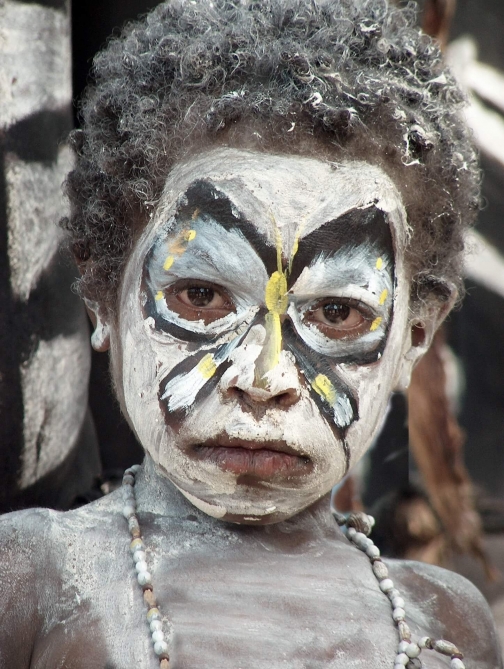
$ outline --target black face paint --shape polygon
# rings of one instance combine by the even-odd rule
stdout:
[[[336,364],[368,365],[380,359],[386,344],[392,313],[392,295],[383,289],[381,298],[372,288],[369,279],[373,273],[358,266],[352,267],[350,260],[366,250],[366,264],[376,263],[376,273],[385,267],[391,294],[393,290],[393,244],[388,222],[383,212],[373,206],[363,209],[353,209],[337,219],[328,221],[299,240],[292,258],[280,258],[286,280],[288,301],[297,309],[296,286],[305,269],[332,262],[337,269],[340,256],[348,259],[339,279],[342,286],[354,284],[371,295],[377,303],[385,294],[390,306],[379,311],[381,315],[369,321],[369,331],[380,328],[376,335],[345,339],[345,335],[328,338],[313,324],[304,324],[302,314],[292,320],[292,311],[283,315],[281,327],[283,346],[293,354],[321,413],[343,444],[349,426],[358,419],[358,401],[335,371]],[[237,208],[231,200],[208,181],[198,179],[187,189],[174,216],[157,237],[144,261],[142,289],[145,296],[144,316],[153,318],[155,328],[185,343],[190,343],[193,354],[174,368],[161,382],[158,397],[167,418],[169,414],[185,413],[195,404],[210,394],[229,365],[229,355],[241,343],[253,325],[265,325],[269,312],[264,307],[264,297],[248,307],[256,309],[255,315],[245,325],[232,320],[217,333],[197,322],[185,320],[177,316],[177,322],[167,321],[157,304],[163,297],[163,276],[177,276],[177,258],[187,253],[196,266],[202,259],[218,272],[215,261],[199,247],[191,246],[190,235],[202,234],[211,225],[245,239],[259,260],[267,277],[278,271],[278,251]],[[183,404],[176,396],[190,376],[195,384],[191,403]],[[174,241],[177,254],[172,265],[167,251],[159,252],[159,244]],[[319,340],[324,354],[309,344]],[[244,277],[240,276],[241,283],[253,282],[255,277]],[[346,447],[345,460],[348,468],[350,456]],[[163,261],[167,267],[165,273],[159,268]],[[228,289],[223,275],[222,286]],[[189,261],[185,258],[184,272]],[[193,379],[199,375],[197,383]]]

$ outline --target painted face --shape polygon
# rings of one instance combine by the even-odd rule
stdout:
[[[381,169],[364,163],[331,164],[314,159],[219,149],[198,155],[174,170],[166,185],[162,201],[128,263],[122,288],[118,329],[112,339],[112,358],[116,382],[127,412],[141,442],[162,471],[197,506],[213,516],[248,522],[272,522],[295,514],[326,493],[363,454],[381,424],[407,339],[408,283],[402,258],[407,228],[399,193]]]

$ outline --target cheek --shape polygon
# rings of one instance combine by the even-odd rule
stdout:
[[[172,368],[187,357],[185,346],[177,342],[169,343],[165,342],[161,343],[149,335],[147,324],[142,321],[138,325],[126,323],[122,333],[122,386],[126,411],[141,443],[149,450],[161,447],[168,438],[163,414],[158,397],[160,382]]]
[[[395,389],[398,370],[400,366],[407,333],[407,309],[395,313],[395,320],[383,355],[379,362],[372,365],[346,369],[342,370],[342,376],[348,384],[355,392],[358,399],[359,411],[359,419],[349,427],[347,439],[351,453],[351,461],[352,467],[369,447],[381,428],[386,417],[389,399],[391,394]]]

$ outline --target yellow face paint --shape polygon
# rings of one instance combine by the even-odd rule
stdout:
[[[195,230],[186,230],[188,231],[184,231],[184,239],[188,242],[192,241],[195,239],[196,235],[197,234]]]
[[[334,387],[328,378],[328,377],[322,374],[319,374],[312,383],[312,387],[314,391],[326,401],[331,406],[335,403],[337,395],[336,391]]]
[[[158,291],[155,296],[155,300],[158,301],[164,298],[164,293],[162,291]]]
[[[372,323],[370,327],[370,331],[375,331],[380,325],[383,319],[381,318],[383,317],[377,317]]]
[[[388,296],[388,290],[386,289],[384,289],[381,294],[379,300],[379,305],[383,305],[385,302]]]
[[[171,267],[172,266],[174,261],[174,257],[172,255],[168,255],[163,265],[163,269],[166,271],[168,271]]]
[[[197,232],[191,229],[185,229],[180,232],[172,243],[169,245],[168,250],[169,254],[164,263],[163,268],[166,272],[172,267],[176,256],[181,256],[187,249],[187,244],[195,239]],[[200,212],[197,209],[193,215],[193,219]]]
[[[376,261],[376,269],[381,270],[383,266],[383,261],[381,257],[379,257]]]
[[[200,373],[203,378],[207,380],[211,378],[215,374],[217,367],[214,358],[212,354],[206,354],[197,365],[197,369]]]
[[[271,313],[279,315],[284,314],[288,306],[287,287],[287,277],[285,272],[279,273],[281,272],[276,271],[271,276],[266,286],[265,295],[265,302],[266,306]]]
[[[260,386],[264,384],[263,377],[278,364],[282,346],[281,317],[286,311],[288,307],[288,298],[287,294],[289,269],[284,270],[282,262],[282,251],[283,245],[280,230],[276,227],[277,265],[277,271],[273,272],[268,281],[265,290],[265,304],[268,310],[265,320],[266,337],[263,348],[256,361],[255,370],[255,383]],[[297,244],[295,243],[289,264],[290,269],[294,255],[297,250]]]

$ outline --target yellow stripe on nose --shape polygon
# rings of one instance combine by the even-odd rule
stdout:
[[[385,302],[388,296],[388,290],[386,289],[384,289],[381,294],[379,300],[379,305],[381,305],[382,306]]]
[[[284,272],[275,271],[271,276],[266,286],[265,293],[265,303],[267,308],[270,312],[281,316],[286,310],[288,306],[287,287],[287,278]]]

